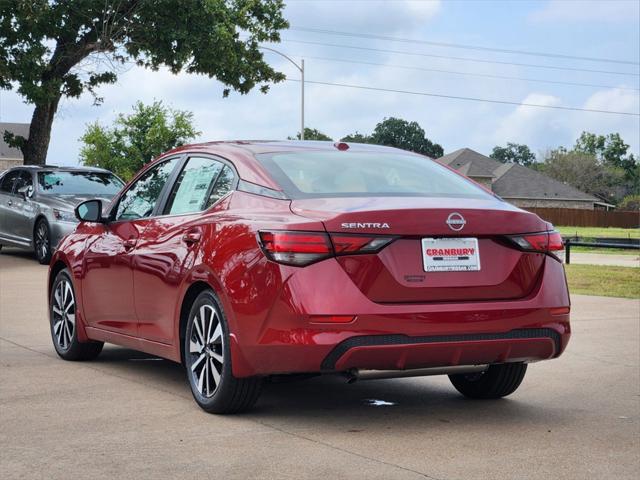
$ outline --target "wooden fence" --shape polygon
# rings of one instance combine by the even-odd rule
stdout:
[[[538,215],[545,220],[557,225],[564,226],[593,227],[605,227],[636,228],[640,227],[640,212],[635,211],[614,211],[556,208],[533,208],[524,208]]]

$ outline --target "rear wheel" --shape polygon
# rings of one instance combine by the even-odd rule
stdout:
[[[477,399],[494,399],[507,396],[514,392],[519,386],[523,379],[527,369],[527,365],[523,363],[508,363],[504,364],[492,365],[486,370],[478,373],[449,375],[450,380],[455,388],[461,393],[467,397]]]
[[[80,342],[77,337],[77,315],[75,291],[68,270],[64,269],[55,278],[50,295],[50,325],[52,340],[56,351],[60,357],[66,360],[91,360],[98,356],[103,347],[103,343],[94,341]]]
[[[235,413],[249,409],[254,405],[260,394],[262,386],[262,378],[237,378],[232,375],[228,325],[218,299],[212,291],[206,290],[196,298],[190,311],[184,339],[185,365],[192,393],[199,406],[209,413]]]
[[[34,232],[34,240],[33,244],[36,257],[40,264],[49,264],[51,257],[51,251],[50,230],[47,221],[44,219],[40,219],[37,223]]]

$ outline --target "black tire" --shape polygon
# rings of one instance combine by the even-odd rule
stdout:
[[[262,388],[262,379],[257,377],[247,378],[236,378],[232,374],[228,324],[220,303],[212,291],[206,289],[195,299],[190,310],[184,337],[184,361],[186,372],[193,396],[197,404],[204,410],[210,413],[223,414],[238,413],[250,409],[258,399]]]
[[[67,269],[63,269],[54,280],[50,294],[49,310],[51,335],[55,350],[62,359],[73,361],[92,360],[98,356],[102,350],[104,343],[95,341],[81,342],[77,339],[76,316],[76,298],[72,280]]]
[[[52,253],[50,231],[48,223],[43,217],[36,223],[34,230],[33,241],[34,251],[39,264],[48,265],[51,259]]]
[[[520,385],[525,375],[527,369],[527,365],[523,363],[508,363],[504,364],[490,365],[488,369],[479,373],[449,375],[450,380],[454,387],[462,394],[467,397],[475,399],[495,399],[504,397],[513,393]]]

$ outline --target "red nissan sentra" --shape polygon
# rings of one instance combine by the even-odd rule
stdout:
[[[347,143],[242,141],[186,146],[170,151],[145,167],[105,209],[98,199],[78,205],[79,228],[63,240],[52,258],[49,276],[50,326],[55,349],[64,360],[95,359],[106,341],[184,363],[194,399],[206,412],[227,413],[248,409],[257,401],[265,377],[286,374],[341,374],[350,380],[448,374],[454,387],[469,398],[498,398],[511,394],[521,385],[528,363],[560,356],[569,341],[569,298],[563,267],[556,254],[562,247],[562,239],[549,223],[498,198],[465,177],[423,156],[392,148]]]

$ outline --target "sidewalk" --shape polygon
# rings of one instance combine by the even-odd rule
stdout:
[[[584,264],[610,266],[633,267],[640,267],[640,255],[627,255],[605,254],[586,253],[578,252],[571,252],[570,264]]]

